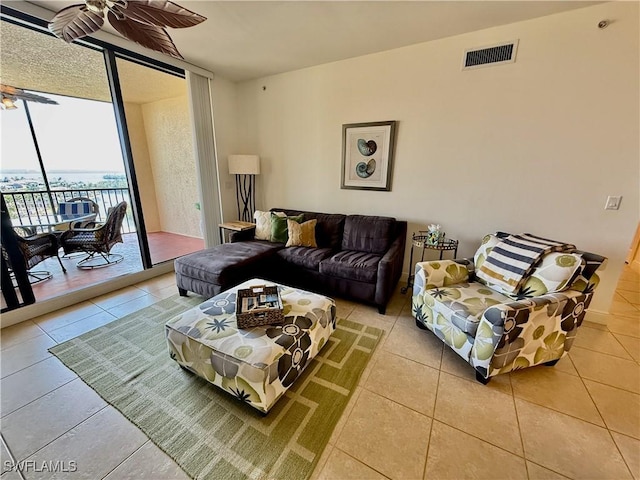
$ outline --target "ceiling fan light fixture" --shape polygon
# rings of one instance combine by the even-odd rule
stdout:
[[[107,4],[106,0],[86,0],[86,4],[88,9],[96,13],[102,13],[107,6]]]
[[[121,0],[85,0],[85,4],[78,4],[67,7],[57,12],[48,27],[53,34],[69,43],[98,31],[103,26],[105,14],[110,24],[124,37],[145,47],[178,58],[183,58],[165,29],[166,27],[177,28],[184,28],[194,26],[206,20],[206,17],[202,16],[168,0],[139,0],[135,1]]]
[[[11,110],[19,108],[15,105],[15,101],[11,98],[3,95],[2,98],[1,102],[1,106],[3,110]]]

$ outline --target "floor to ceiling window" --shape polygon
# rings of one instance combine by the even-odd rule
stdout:
[[[189,116],[186,81],[184,77],[161,71],[123,58],[117,57],[116,63],[128,134],[140,197],[140,205],[144,216],[147,238],[152,263],[156,264],[203,248],[195,161],[192,142],[192,127]]]
[[[60,202],[79,197],[89,198],[99,206],[97,222],[104,221],[110,208],[124,200],[129,205],[122,229],[124,242],[112,248],[125,257],[121,263],[100,269],[82,271],[76,267],[78,258],[62,258],[68,273],[64,274],[55,257],[45,259],[33,269],[50,271],[51,279],[32,285],[37,302],[152,266],[203,247],[196,197],[180,194],[167,186],[171,162],[177,162],[175,169],[180,171],[185,163],[191,165],[184,177],[195,184],[194,156],[188,150],[191,140],[190,125],[181,123],[178,129],[170,130],[177,122],[166,118],[186,118],[186,88],[179,72],[169,75],[148,67],[120,59],[109,67],[109,53],[100,47],[65,43],[44,33],[7,21],[1,21],[0,83],[48,98],[58,104],[44,104],[32,101],[16,101],[16,108],[0,112],[2,139],[2,161],[0,165],[0,190],[17,233],[24,236],[51,230],[49,217],[58,211]],[[153,88],[159,75],[170,77],[171,89]],[[166,156],[172,145],[181,145],[181,156]],[[121,67],[122,94],[116,95],[118,71]],[[123,102],[114,105],[112,98],[122,98]],[[126,123],[118,115],[126,111]],[[130,131],[120,128],[131,123]],[[134,148],[126,149],[131,139]]]

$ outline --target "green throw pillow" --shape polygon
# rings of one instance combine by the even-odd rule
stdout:
[[[301,214],[297,216],[283,217],[278,216],[272,212],[271,215],[271,241],[279,243],[286,243],[288,240],[288,236],[287,219],[295,221],[298,223],[302,223],[303,219],[303,215]]]

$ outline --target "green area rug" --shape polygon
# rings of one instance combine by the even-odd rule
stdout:
[[[310,476],[383,332],[379,329],[341,319],[334,334],[317,357],[310,362],[305,371],[266,416],[203,380],[183,370],[170,358],[164,335],[164,324],[174,316],[198,304],[202,299],[176,295],[55,347],[49,350],[109,403],[123,414],[174,460],[193,478],[204,479],[266,478],[285,479],[305,479]]]

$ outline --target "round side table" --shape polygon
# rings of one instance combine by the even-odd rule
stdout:
[[[424,261],[424,256],[425,250],[434,250],[439,251],[439,259],[442,260],[444,252],[451,250],[453,251],[453,258],[457,257],[458,240],[441,238],[436,244],[427,243],[427,231],[420,231],[417,233],[412,233],[412,242],[410,256],[410,267],[406,286],[401,288],[401,293],[403,294],[407,292],[413,285],[414,276],[413,271],[413,264],[414,250],[421,249],[421,261]]]

